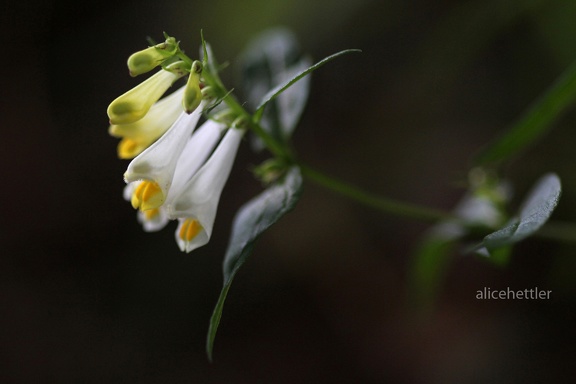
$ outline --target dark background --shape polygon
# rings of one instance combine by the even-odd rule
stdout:
[[[337,383],[560,383],[575,377],[576,246],[531,238],[515,248],[510,266],[502,271],[473,256],[454,255],[435,312],[428,318],[415,317],[405,309],[406,279],[409,260],[428,225],[378,213],[308,183],[299,206],[262,237],[231,289],[216,342],[214,364],[209,364],[203,351],[208,321],[221,287],[221,263],[235,210],[261,189],[247,169],[264,159],[243,146],[221,202],[211,243],[189,255],[180,253],[173,239],[174,226],[153,234],[143,234],[128,203],[122,200],[122,175],[127,163],[115,158],[116,139],[107,136],[107,104],[140,81],[129,77],[124,62],[131,53],[146,46],[146,35],[160,40],[164,30],[177,37],[191,53],[198,47],[201,27],[220,61],[231,63],[223,75],[229,87],[235,86],[235,60],[251,37],[270,26],[283,25],[291,28],[315,61],[345,48],[361,48],[363,53],[340,58],[314,73],[309,103],[294,139],[301,158],[325,172],[377,193],[448,210],[458,201],[471,157],[520,115],[576,58],[576,2],[569,0],[426,0],[156,1],[4,1],[1,14],[0,209],[0,381],[8,383]],[[545,172],[555,171],[563,182],[563,196],[553,219],[576,221],[575,112],[569,112],[556,123],[551,133],[504,168],[502,175],[514,182],[516,193],[512,210],[533,182]],[[475,292],[485,287],[521,289],[539,288],[553,291],[550,301],[478,301]]]

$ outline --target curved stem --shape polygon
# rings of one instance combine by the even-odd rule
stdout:
[[[262,139],[267,149],[276,156],[293,162],[293,156],[287,148],[278,142],[261,127],[259,123],[255,121],[254,117],[243,108],[233,96],[230,92],[228,92],[221,82],[218,77],[213,74],[208,70],[204,70],[202,74],[206,82],[212,86],[217,97],[221,99],[237,116],[244,118],[251,130]]]
[[[442,220],[453,220],[457,218],[451,214],[443,211],[411,204],[380,196],[375,195],[364,191],[356,187],[330,177],[304,164],[299,163],[303,175],[312,181],[324,187],[340,194],[362,204],[386,213],[428,221],[434,222]]]
[[[355,187],[338,180],[331,178],[324,174],[311,168],[305,164],[299,163],[301,169],[304,176],[329,189],[363,204],[384,212],[407,217],[428,221],[435,221],[451,219],[456,219],[453,215],[445,212],[402,202],[365,192]],[[226,89],[219,80],[219,79],[207,70],[203,72],[203,76],[208,83],[213,87],[217,97],[222,99],[227,106],[239,116],[245,118],[251,130],[262,139],[265,145],[269,151],[278,157],[286,160],[290,163],[295,163],[295,159],[288,147],[277,141],[263,129],[254,116],[248,113]]]

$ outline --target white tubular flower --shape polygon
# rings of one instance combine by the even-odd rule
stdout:
[[[141,119],[133,123],[118,125],[111,125],[108,133],[112,136],[122,138],[117,148],[118,157],[122,159],[132,159],[148,147],[168,130],[168,129],[176,120],[182,111],[180,100],[184,92],[185,87],[182,87],[173,93],[163,98],[152,106],[147,114]]]
[[[144,211],[138,211],[137,216],[138,221],[142,226],[145,232],[153,232],[158,231],[164,228],[169,221],[166,211],[162,206],[157,208],[151,209]],[[133,196],[135,189],[137,189],[142,182],[134,182],[136,183],[131,183],[125,186],[123,196],[126,201],[132,201]]]
[[[115,99],[109,106],[107,111],[111,124],[128,124],[139,120],[145,116],[151,107],[166,91],[174,82],[187,73],[184,69],[182,62],[177,62],[167,67],[167,70],[161,70],[134,88]]]
[[[184,148],[181,155],[178,160],[171,186],[165,204],[170,205],[174,198],[181,194],[186,184],[204,164],[222,137],[223,132],[227,127],[226,125],[212,120],[208,120],[194,132]]]
[[[201,115],[204,103],[199,106],[191,115],[182,112],[179,118],[165,134],[153,144],[131,161],[123,177],[127,183],[143,180],[134,191],[131,202],[133,206],[143,211],[160,207],[164,202],[170,188],[177,163],[181,153],[196,125]]]
[[[230,173],[244,130],[230,128],[208,160],[183,187],[182,191],[167,207],[169,218],[178,218],[180,223],[175,234],[176,240],[181,250],[188,253],[197,248],[206,244],[210,239],[219,200],[221,193]]]

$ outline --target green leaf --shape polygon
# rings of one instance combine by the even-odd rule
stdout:
[[[285,142],[292,135],[297,125],[307,103],[310,86],[310,77],[306,77],[286,90],[275,100],[276,102],[278,125],[282,138]],[[277,76],[278,83],[283,83],[292,78],[305,69],[312,65],[312,60],[308,57],[304,57],[299,61],[291,66]]]
[[[553,174],[547,174],[540,179],[532,190],[522,206],[517,217],[510,222],[507,226],[486,236],[481,244],[474,248],[476,252],[485,256],[489,256],[497,249],[514,244],[535,233],[550,217],[558,202],[561,192],[561,184],[557,175]]]
[[[242,55],[242,85],[249,109],[254,110],[269,90],[290,79],[313,63],[308,57],[301,57],[300,50],[297,40],[293,33],[284,28],[274,28],[264,32],[252,41]],[[259,119],[260,126],[278,142],[286,142],[293,132],[306,105],[309,91],[309,78],[293,86],[273,103]],[[252,141],[253,148],[258,151],[264,148],[264,144],[260,138],[253,136]]]
[[[230,242],[223,263],[224,284],[211,318],[208,332],[206,349],[208,357],[212,361],[213,346],[216,334],[220,321],[225,300],[235,275],[253,249],[255,242],[260,235],[287,213],[292,210],[299,199],[302,187],[302,177],[298,167],[292,167],[280,182],[273,185],[241,207],[234,220]]]
[[[543,96],[532,105],[518,121],[514,124],[498,139],[491,145],[480,153],[475,160],[475,163],[482,165],[490,163],[496,163],[509,158],[532,144],[544,134],[552,128],[552,123],[565,111],[575,103],[576,99],[576,62],[574,62],[559,78]]]
[[[358,49],[349,49],[347,50],[343,50],[325,58],[319,62],[298,73],[297,75],[272,89],[264,96],[262,101],[256,110],[255,117],[256,121],[262,116],[264,109],[269,102],[273,100],[277,97],[283,92],[299,80],[325,64],[335,59],[340,56],[350,53],[357,52],[362,52]]]

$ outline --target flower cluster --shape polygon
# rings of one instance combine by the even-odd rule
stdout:
[[[133,54],[128,60],[128,67],[131,75],[136,76],[150,71],[159,66],[160,70],[136,87],[115,99],[107,109],[110,120],[109,134],[121,139],[118,148],[118,156],[123,159],[132,159],[124,175],[127,185],[124,191],[124,196],[138,212],[138,218],[146,232],[161,230],[169,220],[178,220],[179,224],[175,234],[176,240],[182,251],[189,252],[207,243],[210,238],[220,196],[232,167],[244,130],[238,127],[228,110],[221,111],[220,115],[228,118],[212,118],[197,127],[205,110],[212,100],[210,86],[202,75],[206,63],[190,60],[182,54],[174,38],[166,36],[166,41]],[[178,80],[187,77],[186,84],[171,94],[161,99],[165,92]]]

